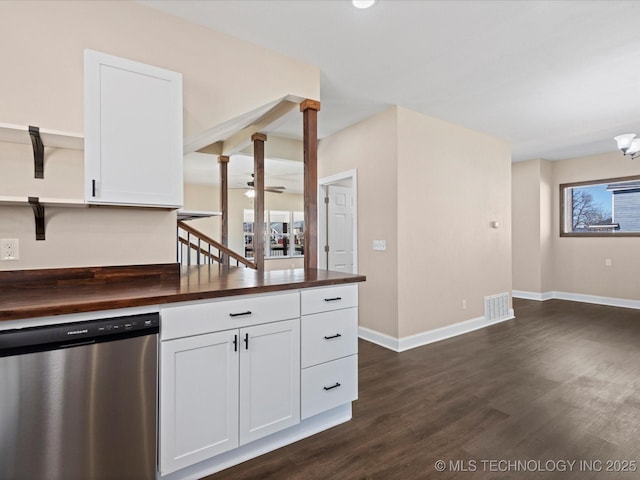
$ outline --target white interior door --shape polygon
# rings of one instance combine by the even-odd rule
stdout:
[[[327,243],[328,247],[327,258],[327,269],[329,270],[353,273],[353,199],[352,188],[342,186],[328,185],[327,190],[328,201],[327,208]]]

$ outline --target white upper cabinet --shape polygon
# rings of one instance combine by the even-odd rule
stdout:
[[[85,78],[85,200],[90,204],[172,207],[181,207],[183,202],[183,190],[182,75],[178,73],[90,50],[85,50],[84,64]]]

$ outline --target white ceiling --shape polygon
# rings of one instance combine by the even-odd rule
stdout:
[[[357,10],[349,0],[196,0],[143,0],[145,4],[319,66],[321,73],[321,111],[318,118],[320,139],[395,104],[511,141],[514,161],[535,158],[560,159],[615,150],[614,134],[640,131],[640,30],[634,23],[640,16],[640,1],[458,1],[380,0],[369,10]],[[451,147],[473,151],[469,144]]]

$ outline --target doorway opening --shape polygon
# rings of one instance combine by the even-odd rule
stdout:
[[[357,259],[357,172],[355,169],[319,179],[318,184],[318,268],[356,274],[358,270]]]

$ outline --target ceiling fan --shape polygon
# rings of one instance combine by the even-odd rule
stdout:
[[[266,192],[279,193],[284,193],[284,191],[286,187],[282,186],[265,186],[264,189]],[[253,173],[251,174],[252,180],[247,182],[247,186],[253,189],[254,187],[254,180],[255,175]]]

